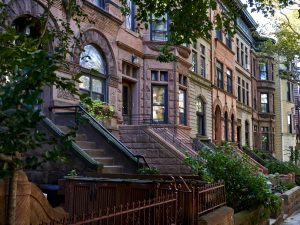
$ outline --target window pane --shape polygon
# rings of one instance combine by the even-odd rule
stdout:
[[[268,78],[267,79],[267,74],[266,63],[259,63],[259,67],[260,77],[261,80],[267,80]]]
[[[153,87],[153,104],[156,105],[164,105],[165,99],[165,88],[163,87]]]
[[[94,69],[99,72],[103,74],[106,74],[106,63],[103,57],[97,49],[92,45],[87,45],[84,47],[84,51],[80,54],[80,65],[85,68],[90,69]]]
[[[80,83],[79,84],[79,88],[81,89],[90,90],[90,77],[84,75],[82,76],[81,76],[79,80],[82,82]]]
[[[92,79],[92,91],[98,93],[102,93],[103,91],[103,81],[102,81],[98,79]]]
[[[154,81],[158,81],[158,71],[151,71],[151,80]]]
[[[261,103],[268,103],[268,95],[266,94],[261,94]]]
[[[157,121],[161,121],[161,122],[165,120],[164,116],[165,112],[165,107],[163,106],[153,106],[153,120]]]
[[[166,72],[160,72],[160,81],[168,81],[168,73]]]

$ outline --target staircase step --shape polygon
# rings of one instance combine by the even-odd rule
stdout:
[[[102,169],[102,173],[109,174],[118,174],[122,173],[123,170],[123,166],[116,165],[114,166],[110,166],[104,165]]]
[[[76,141],[77,144],[83,149],[94,149],[96,148],[96,144],[95,142],[87,141]]]
[[[94,158],[99,157],[104,157],[105,155],[105,151],[102,149],[84,149],[85,152],[89,155]]]
[[[114,161],[114,158],[110,157],[94,157],[94,161],[95,160],[100,163],[104,165],[110,166],[108,165],[113,165]]]
[[[69,133],[71,130],[69,127],[65,126],[58,125],[57,127],[62,131],[65,133]]]
[[[75,141],[87,141],[87,135],[85,134],[77,134],[76,138],[75,136]]]

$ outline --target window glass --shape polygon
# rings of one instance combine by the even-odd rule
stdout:
[[[186,122],[186,91],[180,89],[179,92],[179,114],[180,124],[184,124],[185,126]]]
[[[153,15],[152,17],[153,23],[152,21],[151,28],[151,39],[157,41],[167,41],[168,39],[168,21],[167,14],[164,15],[164,16],[156,18]]]
[[[267,68],[266,63],[259,63],[259,69],[260,79],[262,80],[266,80],[268,79],[267,74]]]
[[[152,86],[152,117],[154,122],[162,123],[167,121],[167,110],[166,91],[167,86]]]
[[[84,51],[81,53],[80,58],[80,65],[85,68],[89,69],[93,69],[101,73],[102,74],[106,74],[106,63],[103,57],[97,49],[92,45],[87,45],[84,47]]]
[[[79,83],[79,88],[82,89],[89,90],[90,88],[90,77],[88,76],[82,75],[84,76],[81,76],[79,80],[80,80],[81,83]]]

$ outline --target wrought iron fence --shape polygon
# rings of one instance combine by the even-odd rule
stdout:
[[[115,185],[108,181],[97,185],[97,182],[86,182],[83,180],[71,180],[65,184],[66,196],[66,203],[65,208],[70,214],[70,218],[60,221],[53,221],[49,224],[70,224],[68,225],[91,224],[120,225],[183,225],[196,225],[198,221],[199,216],[226,205],[225,188],[223,181],[211,184],[205,184],[198,180],[191,180],[187,181],[181,177],[172,178],[166,181],[161,180],[154,182],[139,180],[134,184],[123,181],[115,181]]]

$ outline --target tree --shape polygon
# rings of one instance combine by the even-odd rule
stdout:
[[[298,58],[300,54],[300,33],[299,16],[298,11],[294,9],[288,12],[289,13],[280,12],[278,16],[273,18],[275,26],[275,30],[272,34],[275,36],[276,42],[274,43],[270,40],[266,42],[261,46],[264,52],[270,55],[276,56],[277,62],[283,66],[281,66],[280,77],[286,79],[296,84],[300,84],[299,71],[295,70],[297,66],[295,63],[299,62]]]
[[[23,27],[18,26],[17,20],[14,24],[9,24],[7,20],[7,13],[10,9],[0,0],[0,137],[0,156],[1,176],[9,176],[10,178],[7,224],[15,224],[16,193],[17,187],[18,171],[25,168],[37,166],[49,160],[65,160],[64,152],[54,146],[52,150],[43,151],[43,157],[39,158],[33,156],[29,157],[28,152],[43,145],[45,143],[54,143],[47,136],[37,130],[37,125],[43,120],[43,115],[37,106],[43,102],[41,95],[45,86],[54,86],[68,91],[74,95],[79,95],[78,91],[76,87],[76,82],[79,82],[79,76],[75,75],[71,78],[64,78],[56,75],[56,71],[69,65],[65,62],[66,58],[70,53],[71,45],[78,44],[75,40],[70,25],[69,16],[72,15],[75,21],[79,23],[80,19],[85,17],[73,0],[64,6],[68,13],[66,20],[60,20],[61,28],[58,30],[50,25],[50,11],[54,4],[61,1],[55,0],[48,0],[46,8],[43,15],[39,18],[26,18],[28,23],[28,30],[24,30]]]
[[[300,7],[300,4],[295,1],[285,0],[270,1],[262,0],[247,0],[248,4],[244,5],[237,0],[226,0],[220,1],[222,6],[215,17],[211,18],[210,10],[217,10],[217,0],[146,0],[148,1],[140,0],[132,0],[138,7],[136,18],[138,22],[138,30],[142,25],[147,29],[150,23],[158,18],[164,17],[167,12],[170,22],[169,31],[170,31],[168,43],[170,45],[174,44],[175,45],[186,43],[193,43],[199,38],[209,38],[211,34],[211,30],[215,27],[219,28],[223,28],[229,33],[234,32],[234,27],[233,22],[235,18],[239,16],[239,11],[244,7],[251,6],[253,11],[260,11],[266,15],[274,15],[276,9],[281,9],[291,5],[295,5]],[[128,14],[129,8],[127,5],[128,0],[121,0],[123,7],[123,12]]]

